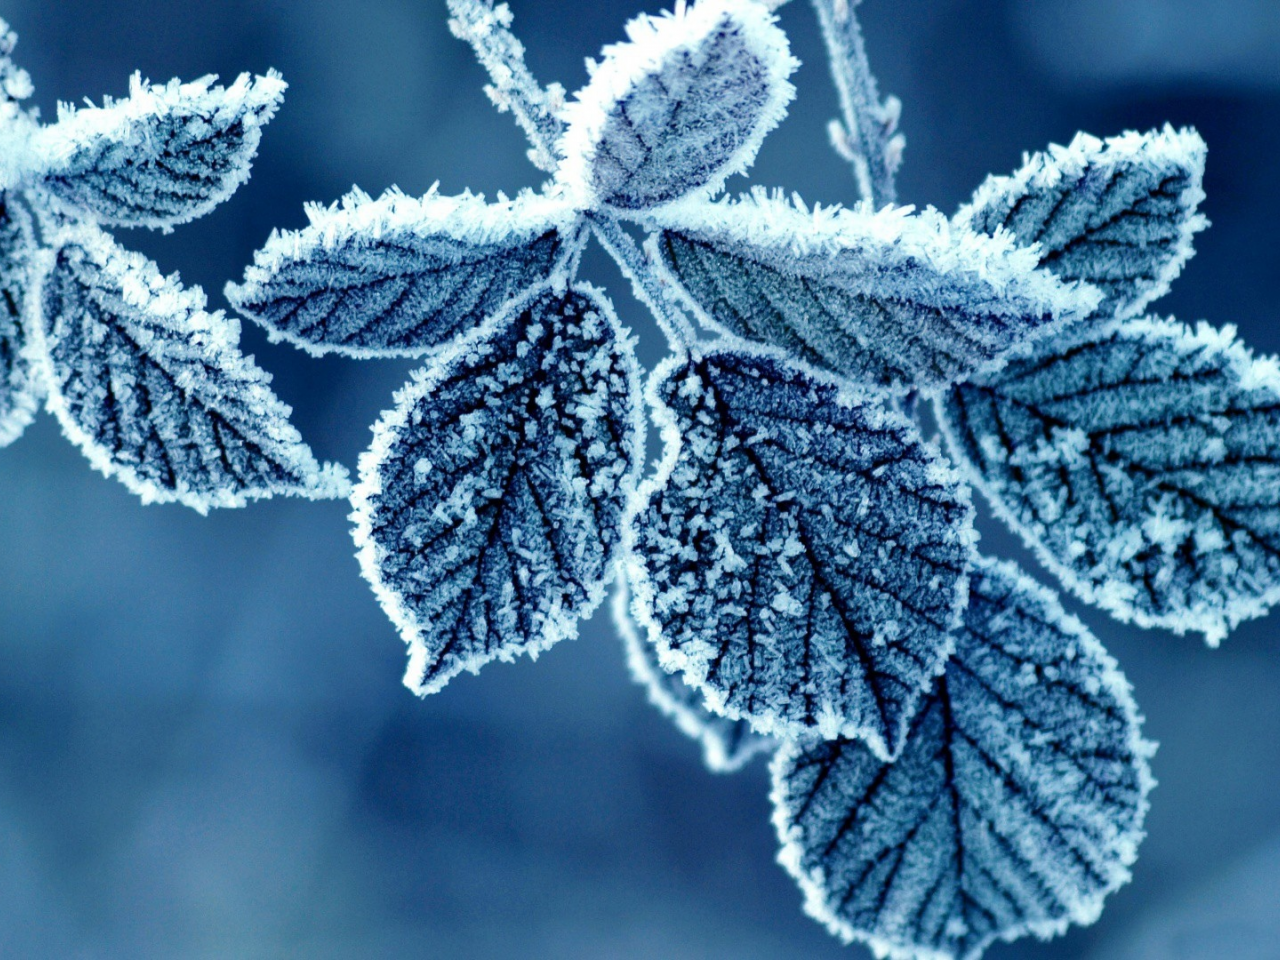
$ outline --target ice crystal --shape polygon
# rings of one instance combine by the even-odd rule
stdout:
[[[1042,265],[1067,280],[1087,281],[1105,294],[1098,311],[1104,316],[1132,317],[1165,292],[1192,254],[1192,237],[1208,223],[1196,210],[1204,195],[1201,185],[1207,147],[1195,131],[1167,129],[1143,135],[1132,132],[1104,141],[1081,133],[1066,147],[1056,146],[1026,159],[1023,168],[1010,177],[990,177],[954,219],[985,234],[1009,230],[1020,244],[1034,246]]]
[[[419,200],[393,190],[375,201],[357,190],[333,208],[309,207],[310,226],[301,231],[275,234],[257,255],[243,285],[228,285],[228,298],[239,310],[259,321],[275,339],[282,339],[316,354],[332,352],[354,357],[418,356],[474,329],[526,289],[547,279],[561,254],[573,217],[567,204],[531,194],[491,205],[475,195],[442,196],[433,191]]]
[[[339,468],[321,467],[288,421],[289,409],[268,390],[269,377],[238,351],[239,323],[218,313],[208,314],[200,290],[184,290],[174,278],[165,278],[143,256],[123,250],[95,226],[69,227],[51,237],[53,249],[45,252],[34,304],[49,321],[49,329],[35,328],[32,351],[50,391],[49,406],[67,434],[102,473],[118,477],[145,502],[179,501],[204,513],[210,507],[240,506],[248,499],[283,493],[330,499],[346,494],[345,473]]]
[[[811,211],[760,191],[740,201],[684,207],[676,215],[664,216],[656,245],[662,267],[697,303],[699,316],[715,327],[745,338],[778,345],[799,357],[865,384],[898,388],[931,388],[953,382],[1016,346],[1087,314],[1097,303],[1093,290],[1068,287],[1040,270],[1035,253],[1015,247],[1007,235],[990,238],[952,227],[935,211],[913,216],[904,208]]]
[[[670,718],[682,732],[702,745],[704,762],[709,770],[720,773],[735,772],[760,754],[772,751],[779,743],[776,739],[755,733],[748,721],[731,719],[712,712],[706,708],[702,694],[676,673],[669,673],[660,666],[654,645],[640,635],[629,612],[631,598],[624,579],[615,589],[613,604],[613,621],[622,639],[632,677],[646,689],[649,702]]]

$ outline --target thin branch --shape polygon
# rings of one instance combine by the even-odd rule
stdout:
[[[696,343],[697,337],[695,328],[664,282],[654,271],[648,258],[614,218],[589,212],[587,216],[597,239],[614,260],[632,285],[637,298],[646,305],[674,348],[687,351]]]
[[[507,5],[489,0],[447,0],[450,13],[449,27],[454,36],[467,42],[489,74],[491,81],[484,91],[501,112],[511,111],[531,143],[530,160],[542,171],[553,172],[556,166],[555,147],[565,127],[557,115],[565,100],[564,87],[553,83],[544,89],[534,78],[525,64],[523,45],[510,30],[512,15]]]
[[[852,164],[861,194],[877,208],[896,202],[894,176],[900,163],[905,140],[896,131],[901,108],[900,101],[891,96],[881,101],[875,79],[870,69],[861,32],[853,8],[860,0],[812,0],[822,31],[844,119],[832,121],[829,127],[832,144],[838,153]]]

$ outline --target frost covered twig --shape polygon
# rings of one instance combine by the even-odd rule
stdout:
[[[689,347],[697,340],[696,331],[681,306],[675,301],[673,293],[653,269],[651,256],[640,250],[618,221],[607,216],[594,215],[589,218],[594,234],[631,283],[636,296],[648,307],[673,347]]]
[[[853,166],[861,194],[877,208],[896,202],[895,174],[900,163],[905,140],[896,131],[901,108],[900,100],[891,96],[881,101],[876,82],[869,65],[860,28],[853,8],[861,0],[812,0],[819,19],[844,120],[832,120],[829,130],[833,147]]]
[[[512,15],[506,3],[493,4],[493,0],[448,0],[451,32],[472,47],[478,59],[488,72],[492,81],[484,90],[500,111],[511,111],[533,145],[529,153],[531,161],[541,170],[552,173],[556,166],[554,147],[564,129],[557,113],[564,102],[564,87],[553,83],[544,89],[533,77],[524,62],[524,46],[510,30]]]

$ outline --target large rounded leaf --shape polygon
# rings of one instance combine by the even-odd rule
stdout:
[[[651,396],[668,451],[658,474],[641,492],[629,533],[634,557],[630,570],[637,616],[648,628],[664,669],[680,669],[716,712],[749,720],[762,733],[791,737],[811,733],[863,737],[881,756],[896,754],[915,709],[950,651],[949,631],[958,618],[973,535],[967,490],[906,419],[815,373],[767,356],[721,351],[694,360],[675,358],[656,372]]]
[[[806,891],[806,910],[845,940],[858,940],[893,958],[977,958],[993,940],[1058,934],[1071,924],[1095,921],[1106,895],[1129,880],[1152,782],[1146,762],[1153,748],[1141,740],[1129,687],[1099,643],[1044,590],[1009,565],[982,559],[973,570],[967,611],[952,660],[915,720],[901,756],[890,765],[859,743],[847,740],[790,744],[781,749],[773,765],[775,820],[783,846],[779,859]]]
[[[474,671],[493,659],[511,660],[525,651],[533,655],[577,632],[578,622],[602,601],[621,537],[620,519],[641,461],[637,371],[631,347],[603,295],[583,286],[561,294],[545,289],[416,374],[375,428],[373,445],[361,458],[353,519],[362,570],[411,649],[406,684],[420,693],[435,692],[465,668]]]
[[[751,163],[765,135],[780,121],[795,90],[786,79],[799,63],[791,57],[786,39],[763,4],[733,0],[703,0],[661,17],[641,16],[626,26],[630,40],[607,48],[589,83],[566,110],[568,126],[559,148],[563,156],[557,178],[569,197],[583,210],[604,206],[626,213],[642,213],[690,196],[703,197],[717,192],[729,175],[743,171]]]
[[[1086,326],[997,371],[956,387],[939,405],[939,417],[954,451],[1001,514],[1069,588],[1086,600],[1138,625],[1201,632],[1214,644],[1241,620],[1261,616],[1280,599],[1280,369],[1274,359],[1254,360],[1229,328],[1219,332],[1203,324],[1195,332],[1167,321],[1145,320]]]

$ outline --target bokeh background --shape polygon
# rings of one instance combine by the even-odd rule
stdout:
[[[46,416],[0,456],[0,956],[20,958],[712,958],[720,960],[869,957],[861,947],[843,947],[801,913],[799,893],[776,863],[763,762],[729,778],[705,773],[696,747],[645,704],[605,615],[536,661],[494,665],[421,702],[400,686],[404,648],[358,574],[343,505],[275,501],[203,518],[180,507],[143,507],[118,484],[94,473]],[[951,211],[988,172],[1009,172],[1028,151],[1086,130],[1101,135],[1171,123],[1196,125],[1210,144],[1205,211],[1215,224],[1160,311],[1237,327],[1258,352],[1280,352],[1276,284],[1280,263],[1280,3],[1254,0],[867,0],[861,15],[881,87],[902,97],[908,147],[899,185],[903,200]],[[134,69],[155,80],[278,68],[292,85],[247,186],[215,213],[168,236],[126,231],[123,239],[207,290],[214,305],[273,227],[301,226],[304,201],[334,201],[350,187],[511,191],[539,183],[513,122],[490,108],[468,50],[447,34],[442,0],[0,0],[47,117],[59,102],[124,94]],[[1128,628],[1080,610],[1125,668],[1159,749],[1149,832],[1131,885],[1112,898],[1099,923],[1053,942],[994,946],[992,959],[1275,960],[1280,951],[1280,619],[1245,624],[1214,652],[1195,639]],[[353,465],[373,422],[412,365],[308,359],[246,327],[244,345],[269,371],[319,455]],[[808,4],[795,0],[780,15],[803,62],[792,116],[767,141],[751,178],[825,203],[854,200],[850,171],[827,149],[824,126],[836,107]],[[534,73],[574,89],[586,80],[583,59],[620,34],[640,0],[513,0]],[[651,362],[659,355],[652,329],[609,264],[596,256],[586,270],[611,288]],[[1036,564],[988,524],[983,545]]]

